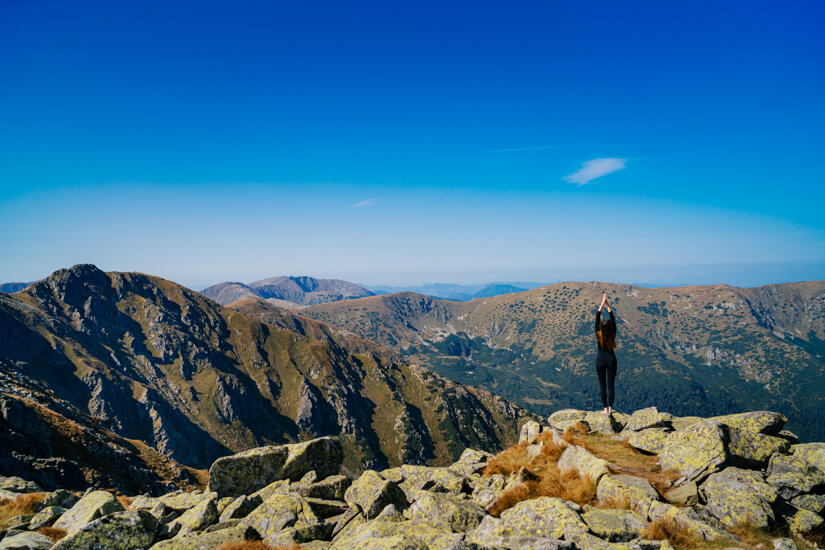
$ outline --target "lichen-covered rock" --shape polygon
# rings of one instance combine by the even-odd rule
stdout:
[[[795,507],[808,510],[821,515],[824,510],[825,512],[825,495],[817,494],[807,494],[805,495],[801,495],[793,498],[790,502]]]
[[[790,532],[798,536],[802,536],[823,524],[823,518],[819,515],[808,510],[799,509],[791,517],[785,516]]]
[[[52,539],[38,532],[22,532],[15,534],[9,534],[0,540],[0,550],[45,550],[50,548],[55,543]]]
[[[500,518],[485,516],[480,525],[467,534],[466,541],[483,546],[494,546],[501,543],[506,538],[516,536],[523,536],[560,539],[575,533],[582,533],[587,532],[588,528],[575,511],[561,499],[549,497],[542,497],[534,499],[523,501],[502,513]]]
[[[223,522],[234,519],[244,518],[256,508],[262,504],[262,501],[260,497],[255,497],[243,495],[232,500],[219,515],[219,521]]]
[[[224,544],[260,540],[260,537],[254,528],[247,526],[240,526],[211,532],[195,533],[160,542],[152,546],[150,550],[213,550]]]
[[[825,443],[821,442],[817,442],[813,443],[796,444],[791,447],[792,454],[805,460],[815,468],[821,472],[825,472]]]
[[[42,490],[39,485],[31,481],[28,481],[16,476],[4,477],[6,476],[0,476],[0,489],[17,493],[25,494],[28,493],[41,492]]]
[[[54,506],[66,509],[70,508],[80,499],[78,497],[68,491],[61,489],[47,494],[40,504],[41,507],[47,507]]]
[[[166,526],[167,531],[170,536],[180,535],[184,535],[194,531],[198,531],[203,529],[214,523],[218,518],[217,504],[218,498],[217,493],[208,493],[208,497],[203,500],[196,506],[186,511]]]
[[[797,547],[793,539],[787,538],[781,538],[777,539],[773,539],[772,543],[774,550],[797,550]]]
[[[729,467],[714,475],[716,480],[730,479],[747,485],[750,489],[756,493],[761,500],[769,504],[773,504],[777,499],[779,495],[776,489],[765,481],[763,474],[757,471],[743,469],[735,467]]]
[[[463,451],[459,459],[454,463],[448,467],[449,470],[459,475],[467,477],[480,473],[485,469],[488,459],[492,457],[491,453],[487,452],[468,448]]]
[[[725,475],[725,471],[717,474],[711,474],[702,485],[702,492],[706,500],[705,508],[722,523],[728,527],[734,527],[748,523],[760,528],[766,529],[774,524],[775,520],[773,511],[770,505],[761,498],[758,492],[749,485],[732,475]]]
[[[332,437],[323,437],[301,443],[255,448],[231,456],[223,457],[214,462],[210,468],[209,490],[216,492],[221,496],[235,496],[252,493],[275,481],[285,479],[297,481],[310,471],[315,470],[318,476],[323,478],[338,473],[343,457],[343,453],[339,440]]]
[[[648,523],[638,514],[630,510],[618,509],[603,509],[588,507],[581,517],[595,535],[613,542],[620,541],[629,541],[639,536]]]
[[[623,431],[639,431],[651,428],[661,427],[665,425],[665,418],[661,415],[656,407],[650,407],[638,410],[632,413],[624,426]]]
[[[140,550],[149,548],[154,540],[156,528],[158,524],[157,519],[145,510],[119,512],[101,517],[83,526],[56,543],[52,550]]]
[[[698,488],[695,481],[689,481],[666,492],[664,496],[667,501],[673,504],[692,506],[698,504]]]
[[[462,540],[463,535],[450,532],[446,522],[438,522],[432,523],[420,520],[398,521],[398,519],[381,519],[377,518],[363,523],[356,523],[346,528],[337,536],[333,540],[330,550],[347,550],[369,548],[381,549],[385,548],[384,544],[389,544],[391,548],[451,548],[452,543],[458,543]],[[395,546],[399,540],[400,536],[404,543],[412,546]]]
[[[659,455],[659,461],[663,470],[676,470],[689,479],[699,479],[722,468],[728,460],[727,430],[717,423],[700,420],[687,428],[676,432],[668,436]]]
[[[519,442],[525,442],[523,441],[531,442],[543,432],[544,426],[533,420],[530,420],[524,424],[521,429],[519,438]]]
[[[584,411],[572,409],[563,409],[565,410],[556,411],[548,417],[548,422],[551,427],[561,432],[563,432],[569,427],[580,421],[584,421],[587,416],[587,411]]]
[[[332,538],[332,534],[335,524],[326,522],[317,522],[310,524],[303,524],[285,529],[264,539],[266,543],[272,547],[286,547],[293,543],[306,543],[318,540],[328,540]]]
[[[457,494],[464,492],[468,492],[469,487],[466,478],[446,468],[440,467],[431,467],[416,465],[409,465],[405,464],[400,467],[400,473],[404,480],[399,485],[405,492],[424,489]]]
[[[606,435],[612,435],[618,433],[622,430],[622,425],[614,415],[606,415],[601,411],[591,411],[586,414],[584,421],[589,425],[590,431]]]
[[[602,476],[610,473],[610,464],[606,461],[595,456],[584,448],[576,445],[569,445],[562,453],[558,461],[558,467],[561,473],[566,473],[570,471],[576,471],[583,479],[587,478],[597,485]]]
[[[795,454],[790,455],[774,454],[771,458],[767,470],[768,477],[766,481],[777,489],[780,495],[787,500],[791,499],[803,493],[808,493],[816,486],[825,483],[825,473],[819,470],[802,456]]]
[[[635,508],[643,505],[650,500],[658,500],[659,496],[654,487],[645,478],[624,474],[610,474],[602,477],[597,487],[597,499],[601,505],[626,503]]]
[[[176,491],[160,496],[157,500],[164,504],[165,507],[180,512],[193,508],[213,496],[210,492],[195,491],[191,492]],[[133,500],[133,508],[135,503]]]
[[[48,506],[43,508],[32,517],[29,521],[29,529],[35,531],[43,527],[51,526],[66,510],[58,506]]]
[[[409,504],[408,500],[404,492],[396,482],[384,479],[375,471],[367,470],[348,488],[345,494],[345,500],[351,506],[357,509],[368,519],[375,518],[388,504],[393,504],[399,511],[407,508]]]
[[[339,474],[331,476],[311,484],[299,490],[299,494],[309,497],[331,500],[343,500],[346,491],[353,482],[347,477]]]
[[[85,525],[98,518],[115,512],[119,512],[124,510],[120,502],[112,495],[105,491],[98,490],[89,492],[85,495],[58,519],[53,525],[54,528],[65,530],[70,535]]]
[[[671,432],[661,428],[652,428],[639,431],[631,431],[623,430],[621,437],[626,440],[629,444],[635,448],[651,454],[657,454],[661,452],[664,447],[666,441]]]
[[[295,494],[287,494],[275,493],[243,519],[241,525],[253,527],[263,538],[271,537],[283,529],[296,526],[296,524],[305,525],[319,523],[322,518],[315,514],[306,499]]]
[[[476,527],[481,521],[485,515],[484,509],[472,502],[452,495],[425,491],[415,491],[411,496],[412,503],[404,514],[406,518],[432,522],[446,522],[453,532],[465,532]]]
[[[787,421],[787,418],[781,414],[768,411],[756,411],[713,417],[708,420],[753,433],[760,433],[770,435],[777,435]]]
[[[728,446],[731,462],[750,468],[765,468],[768,464],[770,457],[775,453],[787,454],[790,449],[790,442],[782,438],[743,430],[739,428],[729,427],[729,438]]]
[[[690,533],[707,540],[727,538],[733,540],[733,536],[728,533],[720,522],[708,514],[704,515],[700,513],[701,508],[679,507],[656,501],[651,501],[648,513],[648,517],[650,521],[662,519],[670,519],[677,523]]]
[[[672,416],[669,421],[670,426],[676,431],[680,431],[688,428],[698,421],[703,420],[701,417],[691,416],[682,417],[678,417]]]

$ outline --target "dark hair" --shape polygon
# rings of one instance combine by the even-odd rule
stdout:
[[[601,319],[599,329],[596,333],[599,347],[606,350],[611,351],[616,348],[615,339],[616,333],[614,325],[607,319]]]

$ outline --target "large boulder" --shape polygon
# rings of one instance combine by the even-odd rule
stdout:
[[[43,490],[35,483],[16,476],[7,477],[3,476],[0,476],[0,489],[7,491],[24,494],[38,492]]]
[[[564,474],[570,471],[575,471],[584,479],[585,477],[597,485],[602,476],[610,473],[610,464],[606,461],[595,456],[581,446],[573,445],[569,445],[562,453],[558,461],[558,467],[561,473]]]
[[[6,536],[0,540],[0,550],[45,550],[50,548],[55,543],[52,539],[38,532],[20,532],[22,533],[12,534]]]
[[[85,495],[58,519],[53,525],[54,528],[65,530],[70,535],[77,531],[85,525],[100,517],[116,512],[120,512],[124,510],[122,504],[112,495],[105,491],[98,490],[89,492]]]
[[[551,427],[563,433],[566,429],[580,421],[584,421],[587,416],[587,411],[571,409],[563,409],[565,410],[556,411],[548,417],[548,422]]]
[[[288,494],[274,493],[264,502],[241,521],[241,525],[253,527],[263,538],[271,537],[284,529],[296,526],[316,524],[322,520],[313,510],[305,498],[295,494]]]
[[[665,426],[666,420],[664,416],[658,412],[657,407],[650,407],[638,410],[632,413],[624,426],[623,431],[639,431],[647,429]]]
[[[789,502],[795,507],[808,510],[821,515],[825,509],[825,495],[813,494],[808,494],[804,495],[800,495],[794,498]]]
[[[151,550],[213,550],[225,544],[246,542],[260,540],[260,537],[254,528],[247,526],[238,526],[211,532],[195,533],[160,542],[152,546]]]
[[[395,517],[384,518],[380,517],[367,522],[356,522],[349,525],[334,539],[329,549],[333,550],[372,549],[376,550],[393,549],[405,550],[461,548],[462,534],[452,533],[445,522],[437,522],[433,523],[416,519],[405,521],[401,518]]]
[[[423,489],[456,494],[466,492],[469,488],[466,478],[447,468],[441,467],[431,467],[416,465],[408,465],[406,464],[399,467],[400,474],[403,480],[399,485],[406,492]]]
[[[404,492],[395,481],[387,480],[382,477],[375,471],[367,470],[348,488],[345,494],[345,501],[352,507],[357,509],[368,519],[374,519],[388,505],[392,504],[400,511],[407,508],[409,504],[408,500]]]
[[[602,538],[611,541],[629,541],[640,536],[647,524],[644,518],[635,512],[622,509],[603,509],[588,507],[582,515],[582,519],[588,526],[593,533]]]
[[[707,475],[721,469],[729,459],[728,448],[728,436],[726,428],[717,423],[700,420],[687,428],[673,433],[665,440],[663,448],[659,455],[659,462],[663,470],[676,470],[689,479],[701,479]]]
[[[715,422],[722,423],[734,428],[753,433],[760,433],[770,435],[778,435],[787,420],[782,414],[768,411],[756,411],[713,417],[708,420]]]
[[[145,510],[119,512],[101,517],[81,527],[56,543],[52,550],[140,550],[149,548],[154,540],[156,529],[158,525],[157,519]]]
[[[647,515],[651,522],[656,520],[667,519],[671,520],[678,524],[689,533],[705,540],[722,539],[733,539],[733,536],[728,533],[717,519],[707,513],[703,514],[701,508],[679,507],[656,501],[652,501]]]
[[[262,504],[262,499],[259,497],[254,497],[243,495],[234,499],[224,508],[219,517],[219,522],[224,522],[233,519],[237,519],[244,518],[256,508]]]
[[[597,499],[601,506],[611,505],[616,506],[628,505],[634,508],[645,507],[650,500],[659,500],[659,495],[653,486],[645,478],[624,474],[610,474],[602,477],[597,487]]]
[[[728,447],[732,462],[753,469],[761,469],[767,467],[770,457],[775,453],[787,454],[791,446],[790,442],[783,438],[743,430],[739,428],[729,427],[729,433],[730,437]]]
[[[197,491],[191,492],[177,491],[163,495],[157,499],[150,499],[144,502],[152,502],[152,505],[159,500],[166,508],[180,512],[196,507],[204,501],[213,497],[213,492],[207,492]],[[132,505],[133,509],[137,504],[134,500]]]
[[[339,440],[333,437],[323,437],[300,443],[256,448],[237,454],[221,458],[214,462],[210,468],[209,490],[216,492],[221,496],[238,496],[242,494],[250,494],[277,480],[285,480],[297,481],[313,469],[320,478],[339,473],[343,457],[343,453]]]
[[[616,415],[606,415],[601,411],[591,411],[586,414],[584,421],[587,423],[591,431],[605,435],[612,435],[622,431],[623,425],[619,421]]]
[[[638,431],[631,431],[623,430],[621,437],[630,445],[635,448],[651,454],[658,454],[663,450],[665,443],[671,432],[663,428],[651,428]]]
[[[791,447],[791,451],[794,456],[802,458],[815,468],[821,472],[825,472],[825,442],[814,442],[816,443],[796,444]]]
[[[447,468],[451,471],[462,476],[469,477],[475,474],[480,474],[485,468],[488,460],[492,457],[491,453],[484,451],[476,450],[467,448],[463,451],[459,459]]]
[[[575,533],[586,533],[588,528],[575,511],[562,499],[550,497],[541,497],[523,501],[502,513],[500,518],[485,516],[479,526],[467,534],[467,541],[482,546],[496,546],[509,537],[519,536],[560,539]]]
[[[788,501],[801,494],[810,492],[814,487],[825,484],[825,474],[805,459],[803,455],[794,454],[790,455],[775,454],[771,457],[767,470],[767,482],[778,490],[779,494]]]
[[[427,491],[415,491],[411,496],[412,503],[403,515],[410,519],[419,519],[430,523],[439,522],[446,522],[453,532],[465,532],[476,527],[481,521],[485,515],[485,511],[479,506],[471,501],[447,494],[441,493],[434,493]]]
[[[171,522],[166,527],[169,536],[184,535],[194,531],[200,531],[211,525],[217,520],[219,515],[217,508],[218,494],[214,493],[208,493],[208,497],[204,499],[196,506],[187,510],[177,518]]]
[[[698,504],[698,488],[695,481],[688,481],[667,491],[664,496],[667,501],[673,504],[691,506]]]
[[[348,477],[341,475],[334,475],[321,480],[298,489],[298,493],[304,496],[330,500],[343,500],[346,491],[352,482]]]
[[[33,516],[29,522],[29,529],[35,531],[43,527],[51,526],[66,510],[58,506],[48,506],[43,508]]]
[[[808,510],[799,509],[792,515],[785,517],[791,533],[800,537],[805,535],[822,525],[825,521],[821,516]]]
[[[737,470],[731,467],[722,472],[711,474],[702,485],[701,489],[706,501],[705,508],[724,525],[728,527],[735,527],[748,523],[765,530],[776,522],[770,503],[765,501],[757,490],[730,470]]]

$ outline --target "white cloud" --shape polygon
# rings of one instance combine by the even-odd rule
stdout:
[[[584,162],[581,169],[574,173],[564,177],[565,181],[579,185],[579,186],[587,184],[598,178],[617,171],[624,169],[628,159],[618,158],[598,158]]]
[[[378,203],[377,199],[370,198],[354,204],[354,207],[361,207],[374,206]]]

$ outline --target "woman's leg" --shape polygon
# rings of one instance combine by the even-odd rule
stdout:
[[[612,407],[614,400],[615,393],[614,384],[617,371],[617,365],[615,359],[614,359],[611,364],[606,367],[607,389],[608,394],[607,405],[612,411]]]
[[[600,394],[604,409],[608,408],[608,404],[606,392],[606,371],[607,369],[605,364],[601,362],[597,362],[596,367],[599,381],[600,389]]]

